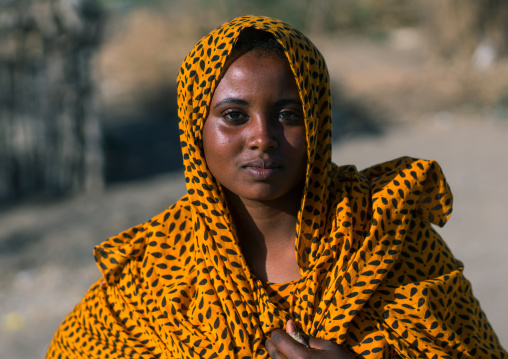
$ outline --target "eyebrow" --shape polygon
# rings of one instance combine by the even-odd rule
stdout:
[[[218,102],[214,107],[214,109],[222,106],[228,104],[244,105],[248,105],[250,104],[246,101],[241,99],[235,98],[227,98]],[[300,100],[288,99],[284,99],[276,101],[275,105],[280,106],[293,105],[302,106],[302,102]]]
[[[275,105],[280,106],[293,105],[302,106],[302,102],[298,99],[299,100],[291,99],[281,99],[283,100],[276,101]]]
[[[227,98],[218,102],[214,107],[214,109],[222,106],[228,104],[246,105],[250,104],[246,101],[241,99],[233,98]]]

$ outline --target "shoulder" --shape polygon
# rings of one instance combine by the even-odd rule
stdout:
[[[453,196],[439,164],[435,161],[406,157],[401,157],[396,159],[371,166],[359,172],[354,166],[348,165],[337,168],[335,178],[336,182],[340,183],[348,195],[361,193],[363,198],[368,199],[372,204],[372,212],[384,213],[388,210],[389,214],[399,212],[410,212],[420,216],[430,222],[440,226],[444,226],[452,211]]]
[[[440,165],[435,161],[415,158],[404,156],[395,159],[371,166],[361,171],[360,172],[372,180],[388,179],[400,173],[409,175],[416,180],[426,178],[427,174],[432,174],[434,180],[445,180]]]
[[[186,228],[191,226],[191,218],[190,205],[188,197],[184,196],[176,203],[161,213],[155,216],[146,222],[130,228],[110,238],[99,245],[94,250],[95,258],[105,280],[110,283],[117,281],[127,263],[133,261],[142,262],[145,257],[149,256],[153,257],[162,256],[162,251],[173,247],[178,243],[180,238],[187,232],[190,236],[191,230],[185,231]]]
[[[370,179],[373,203],[377,206],[390,206],[394,211],[409,210],[431,223],[441,226],[445,224],[451,214],[453,198],[451,191],[441,168],[437,162],[409,157],[402,157],[367,168],[361,172]]]

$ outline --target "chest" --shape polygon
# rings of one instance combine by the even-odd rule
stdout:
[[[249,267],[257,277],[266,282],[281,283],[291,282],[301,278],[300,272],[296,258],[294,244],[289,242],[287,245],[275,245],[271,246],[265,244],[257,246],[250,246],[241,249],[243,254]]]

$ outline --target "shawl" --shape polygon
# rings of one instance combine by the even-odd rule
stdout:
[[[439,166],[434,162],[404,157],[359,171],[353,166],[337,166],[331,162],[331,111],[329,78],[323,57],[312,43],[297,30],[282,21],[265,17],[244,16],[233,20],[212,31],[197,44],[184,61],[177,80],[181,143],[188,193],[161,214],[110,239],[95,248],[95,254],[102,276],[60,326],[47,353],[48,358],[268,358],[263,342],[273,329],[283,328],[288,318],[296,319],[304,333],[336,342],[357,358],[503,358],[507,357],[462,273],[463,266],[452,254],[431,224],[443,226],[452,212],[452,195]],[[221,188],[207,168],[203,153],[202,129],[221,70],[240,32],[248,26],[270,32],[283,47],[296,81],[303,105],[307,140],[307,172],[295,236],[295,252],[302,279],[296,282],[285,308],[271,299],[264,284],[250,270],[241,252]]]

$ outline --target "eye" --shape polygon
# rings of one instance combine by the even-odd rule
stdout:
[[[248,116],[244,114],[245,113],[238,111],[230,110],[228,111],[227,111],[222,115],[225,120],[231,124],[241,124],[248,120]]]
[[[299,112],[295,110],[284,110],[280,111],[277,117],[278,117],[279,121],[289,124],[299,124],[303,123],[303,117],[300,112]]]

